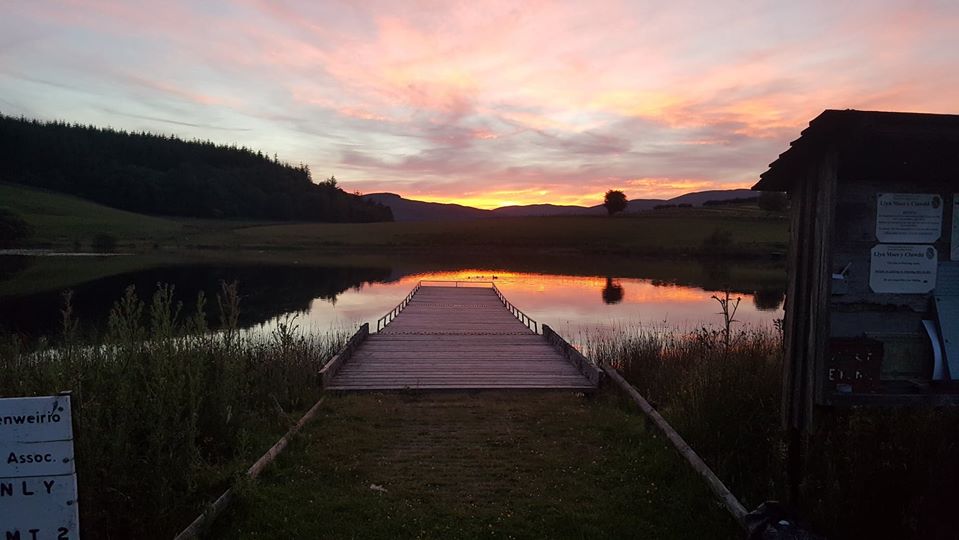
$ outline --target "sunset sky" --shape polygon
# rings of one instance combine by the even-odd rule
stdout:
[[[959,113],[959,1],[690,2],[518,1],[296,2],[239,1],[63,2],[4,1],[0,23],[0,112],[236,143],[310,167],[316,181],[335,173],[344,189],[364,192],[391,191],[410,198],[490,207],[526,203],[598,204],[607,188],[623,189],[630,198],[666,198],[692,191],[749,186],[812,118],[828,107]]]

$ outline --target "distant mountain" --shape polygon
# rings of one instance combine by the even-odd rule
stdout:
[[[603,215],[607,212],[602,205],[586,206],[542,204],[507,206],[489,210],[485,210],[457,204],[436,203],[406,199],[394,193],[375,193],[362,196],[369,201],[391,207],[395,221],[441,221],[479,219],[509,217],[581,215]],[[708,201],[754,197],[757,193],[744,189],[718,190],[689,193],[670,199],[635,199],[628,202],[626,213],[636,213],[652,210],[655,206],[663,204],[688,204],[699,206]]]
[[[495,216],[504,217],[543,216],[570,215],[597,215],[605,213],[605,209],[601,206],[591,207],[568,205],[538,204],[531,205],[520,205],[501,207],[491,211]]]
[[[450,204],[429,202],[406,199],[394,193],[374,193],[362,196],[368,201],[390,207],[395,221],[444,221],[478,219],[494,217],[489,210],[484,210],[457,204]]]
[[[733,190],[716,190],[697,192],[685,194],[666,201],[666,204],[690,204],[694,206],[699,206],[708,201],[718,201],[742,198],[753,198],[758,196],[758,192],[752,191],[748,189],[735,189]]]

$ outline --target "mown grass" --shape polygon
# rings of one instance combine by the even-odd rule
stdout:
[[[94,341],[80,340],[68,302],[63,310],[63,334],[28,347],[15,336],[1,336],[0,345],[0,397],[42,395],[70,389],[73,393],[76,462],[80,491],[81,526],[84,536],[123,538],[170,537],[193,518],[209,500],[271,444],[318,396],[317,371],[342,343],[338,336],[298,337],[294,322],[282,323],[269,340],[259,341],[239,336],[236,325],[240,302],[234,286],[225,286],[218,298],[222,323],[215,333],[207,325],[201,296],[192,310],[173,301],[173,287],[160,286],[148,304],[141,301],[132,288],[114,305],[106,333]]]
[[[570,393],[478,392],[438,394],[378,394],[330,396],[318,417],[256,485],[247,488],[234,508],[218,521],[213,537],[218,538],[722,538],[738,538],[736,523],[712,500],[708,490],[655,431],[647,431],[641,417],[608,393],[590,399]]]

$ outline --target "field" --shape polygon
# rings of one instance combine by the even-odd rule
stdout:
[[[13,210],[36,228],[34,236],[26,241],[25,247],[45,246],[60,249],[89,249],[95,234],[106,234],[116,237],[119,251],[148,252],[158,250],[242,250],[376,253],[389,252],[467,251],[482,247],[494,252],[589,253],[668,256],[715,255],[746,257],[767,257],[785,252],[788,223],[782,215],[768,214],[753,206],[734,205],[708,208],[674,209],[611,218],[591,216],[509,218],[447,222],[397,222],[358,224],[312,223],[268,223],[152,217],[114,209],[73,197],[9,184],[0,184],[0,206]]]
[[[431,246],[435,248],[491,247],[502,249],[560,252],[565,251],[643,255],[689,255],[701,253],[723,253],[727,255],[760,256],[785,250],[787,224],[785,220],[746,214],[705,209],[680,212],[659,212],[610,218],[590,216],[510,218],[440,223],[432,222],[409,222],[362,224],[308,224],[263,226],[238,229],[234,232],[241,244],[265,247],[276,246],[382,248],[401,250]]]

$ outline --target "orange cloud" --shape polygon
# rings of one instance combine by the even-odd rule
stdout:
[[[621,188],[632,198],[668,198],[687,191],[747,187],[816,114],[829,107],[957,113],[959,102],[949,89],[959,85],[959,3],[894,1],[880,3],[776,3],[733,11],[721,3],[674,3],[659,5],[613,0],[602,5],[562,0],[382,3],[335,0],[301,3],[259,0],[201,3],[173,0],[164,3],[67,0],[63,2],[12,2],[0,20],[5,112],[85,121],[132,129],[178,130],[191,136],[250,146],[337,176],[346,186],[487,207],[529,203],[596,204],[606,189]]]

